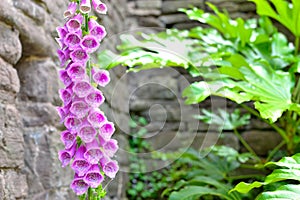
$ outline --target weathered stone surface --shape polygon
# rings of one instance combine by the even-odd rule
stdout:
[[[13,102],[13,101],[15,98],[20,89],[20,81],[17,72],[11,65],[7,63],[0,57],[0,102],[2,101],[7,102]]]
[[[16,108],[12,105],[6,105],[0,104],[0,168],[22,168],[24,165],[23,159],[24,157],[24,149],[23,145],[24,141],[22,135],[20,116]]]
[[[172,24],[179,23],[187,21],[189,21],[187,16],[184,14],[172,14],[168,15],[164,15],[159,17],[159,20],[165,24],[167,25]]]
[[[60,134],[54,127],[45,125],[43,127],[25,128],[24,132],[25,148],[25,163],[26,167],[25,169],[27,176],[27,180],[29,188],[29,199],[40,199],[45,196],[52,197],[56,196],[60,189],[58,188],[68,188],[71,181],[73,177],[73,171],[69,168],[62,168],[57,154],[59,150],[63,149],[63,145],[60,139]],[[61,194],[66,195],[64,192]]]
[[[163,1],[162,6],[162,13],[172,13],[177,12],[179,8],[186,8],[191,6],[191,5],[196,7],[203,8],[204,6],[203,0],[176,0],[178,1],[173,0],[171,1]]]
[[[55,106],[54,106],[50,103],[34,103],[24,102],[22,101],[17,104],[19,112],[20,110],[22,121],[25,127],[31,127],[42,126],[46,124],[55,126],[55,125],[59,124],[59,117],[56,110]]]
[[[137,7],[140,8],[147,8],[145,9],[151,8],[155,8],[160,9],[162,5],[162,0],[140,0],[136,2]]]
[[[5,60],[11,64],[16,64],[19,59],[20,59],[22,52],[22,48],[21,43],[19,39],[19,34],[18,30],[14,29],[11,27],[5,24],[0,22],[0,47],[1,45],[0,52],[0,57],[1,57]]]
[[[0,169],[0,198],[3,200],[13,200],[20,199],[20,200],[24,199],[27,195],[28,190],[26,182],[26,177],[25,175],[15,171],[14,170]]]
[[[28,99],[33,101],[42,102],[54,102],[58,97],[58,82],[59,82],[56,68],[54,62],[47,58],[27,57],[29,58],[22,59],[17,66],[18,71],[21,83],[20,98],[23,101]]]
[[[159,16],[161,14],[161,10],[155,9],[136,9],[135,7],[135,3],[133,2],[129,2],[127,6],[128,6],[128,11],[129,15],[138,16]]]
[[[264,156],[268,154],[268,152],[275,148],[281,141],[282,139],[278,133],[273,131],[251,130],[253,131],[247,131],[242,134],[242,136],[249,145],[256,153],[257,155]]]

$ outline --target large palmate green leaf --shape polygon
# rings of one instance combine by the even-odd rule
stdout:
[[[300,185],[295,185],[287,184],[289,185],[285,185],[281,186],[275,191],[264,192],[259,195],[256,199],[257,200],[281,200],[296,200],[300,199]]]
[[[288,180],[294,180],[296,184],[291,184],[279,187],[275,191],[269,192],[264,192],[258,196],[258,200],[268,199],[273,199],[288,198],[292,195],[296,195],[292,198],[296,199],[300,199],[296,197],[300,196],[300,184],[299,186],[300,180],[300,152],[290,157],[285,157],[277,162],[269,162],[265,164],[265,167],[269,167],[274,166],[280,167],[281,168],[274,169],[272,173],[265,178],[264,182],[260,182],[256,181],[252,183],[241,182],[234,187],[230,192],[235,191],[242,193],[247,193],[252,189],[261,187],[265,185],[271,184],[276,182]]]
[[[270,2],[267,0],[248,0],[255,3],[257,7],[257,13],[260,15],[264,15],[272,18],[277,20],[278,21],[291,31],[296,37],[300,37],[300,1],[298,0],[292,0],[292,5],[289,1],[285,0],[270,0]],[[271,1],[273,5],[270,4]]]

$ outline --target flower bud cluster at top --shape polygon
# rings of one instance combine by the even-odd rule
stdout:
[[[58,108],[59,115],[66,128],[61,134],[61,139],[66,148],[58,153],[63,168],[69,164],[75,172],[74,178],[70,186],[77,195],[81,195],[86,194],[88,190],[101,187],[105,176],[110,178],[114,178],[119,168],[117,162],[112,159],[118,148],[118,144],[116,140],[111,138],[115,130],[113,123],[108,121],[106,117],[99,107],[105,100],[101,91],[97,89],[98,86],[104,87],[110,82],[109,72],[105,70],[94,67],[91,63],[90,54],[96,51],[100,45],[101,40],[106,36],[105,28],[96,21],[94,16],[88,16],[92,8],[98,13],[102,14],[106,14],[107,8],[105,4],[99,0],[76,0],[70,2],[68,9],[63,13],[66,20],[65,26],[56,28],[59,36],[56,40],[61,48],[57,52],[62,68],[59,72],[59,76],[66,88],[58,90],[64,106]]]

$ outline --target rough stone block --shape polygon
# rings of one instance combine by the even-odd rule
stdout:
[[[0,52],[0,57],[1,57],[5,60],[11,64],[16,64],[17,62],[21,57],[22,52],[22,48],[21,43],[19,39],[19,34],[18,30],[14,29],[11,27],[5,24],[0,22],[0,47],[1,45]]]
[[[16,96],[20,89],[20,81],[17,72],[11,65],[7,63],[0,57],[0,94],[4,94],[2,95],[0,95],[0,103],[1,101],[8,102],[13,102]]]
[[[60,97],[58,97],[58,89],[59,81],[56,68],[54,63],[49,59],[44,59],[33,57],[29,57],[20,61],[20,62],[17,66],[18,71],[21,83],[20,98],[22,100],[30,100],[38,102],[53,102]]]
[[[159,20],[165,24],[167,25],[179,23],[183,22],[187,22],[189,21],[188,17],[184,14],[172,14],[168,15],[163,15],[159,17]]]
[[[203,0],[174,0],[170,1],[163,1],[162,6],[162,13],[173,13],[177,12],[179,8],[187,8],[191,6],[197,7],[200,8],[204,8],[204,5]]]
[[[136,4],[138,8],[142,8],[145,9],[143,8],[150,9],[148,8],[152,9],[151,8],[161,9],[162,4],[162,0],[150,0],[152,1],[146,0],[138,0],[140,1],[136,1]]]
[[[20,121],[20,116],[16,108],[12,105],[6,105],[0,104],[0,168],[22,168],[24,165],[24,149],[23,144],[24,142],[21,129],[22,125]]]
[[[4,200],[10,200],[23,199],[27,196],[28,188],[26,181],[26,177],[25,175],[20,173],[13,170],[1,169],[0,167],[0,198]]]
[[[250,130],[252,131],[247,131],[243,133],[242,132],[242,136],[249,145],[256,153],[257,155],[264,156],[268,155],[269,151],[273,150],[282,140],[281,136],[276,132],[272,131],[258,130]]]
[[[46,124],[55,126],[55,125],[59,124],[59,117],[57,113],[56,108],[50,103],[32,103],[20,101],[17,106],[21,114],[22,121],[25,127],[27,127],[42,126]]]

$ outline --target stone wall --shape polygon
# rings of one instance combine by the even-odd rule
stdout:
[[[63,23],[62,15],[68,4],[68,0],[45,0],[41,1],[31,0],[1,0],[0,5],[0,123],[0,200],[26,199],[31,200],[53,200],[76,199],[73,193],[68,187],[74,175],[69,168],[62,169],[57,156],[58,151],[63,148],[60,138],[60,132],[63,127],[59,122],[55,107],[61,104],[58,95],[58,90],[61,86],[57,76],[58,62],[56,54],[57,45],[54,38],[57,34],[55,28]],[[126,0],[112,0],[107,2],[110,12],[103,20],[109,35],[122,31],[124,27]],[[109,113],[114,113],[114,116],[126,123],[128,119],[122,108],[122,101],[126,97],[120,97],[119,104],[111,105],[109,100],[103,108]],[[123,187],[115,187],[124,184],[117,184],[123,181],[124,174],[119,173],[117,179],[108,186],[111,193],[121,199]],[[110,87],[114,87],[124,70],[120,68],[112,71],[112,82]],[[109,87],[105,92],[106,96],[110,96]],[[125,157],[121,163],[127,165]],[[118,140],[122,140],[122,136],[119,136]],[[120,26],[114,26],[115,22]],[[109,45],[113,49],[114,44]],[[121,93],[126,96],[126,92]]]

